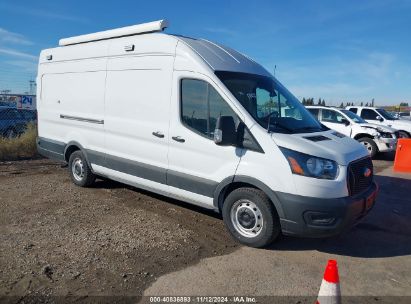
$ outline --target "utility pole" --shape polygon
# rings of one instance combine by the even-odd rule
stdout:
[[[30,86],[30,95],[34,95],[35,93],[36,82],[34,80],[30,80],[29,82]]]

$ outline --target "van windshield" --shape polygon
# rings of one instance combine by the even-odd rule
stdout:
[[[273,78],[257,75],[237,72],[215,71],[217,76],[255,120],[256,122],[269,131],[283,133],[307,133],[323,131],[325,130],[321,124],[310,114],[297,98],[292,95],[286,88]]]

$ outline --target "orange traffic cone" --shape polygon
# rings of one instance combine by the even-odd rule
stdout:
[[[411,139],[407,138],[400,138],[398,140],[396,152],[394,162],[394,171],[401,172],[406,172],[411,173]]]
[[[338,271],[337,261],[333,260],[329,260],[327,265],[317,299],[316,304],[341,304],[341,296]]]

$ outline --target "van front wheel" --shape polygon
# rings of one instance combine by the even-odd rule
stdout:
[[[70,175],[73,182],[75,184],[82,187],[87,187],[93,184],[96,178],[91,169],[88,165],[85,157],[83,153],[79,150],[74,152],[70,156],[69,161],[69,165]]]
[[[252,188],[239,188],[230,193],[227,197],[224,202],[222,213],[224,222],[230,233],[239,242],[248,246],[260,248],[271,244],[280,235],[281,229],[278,215],[273,205],[265,194],[260,190]]]

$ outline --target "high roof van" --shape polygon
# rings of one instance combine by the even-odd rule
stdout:
[[[235,239],[249,246],[262,247],[271,243],[281,234],[300,236],[323,237],[338,234],[352,226],[373,207],[378,188],[373,179],[373,165],[365,148],[354,140],[320,124],[288,90],[262,66],[244,54],[211,41],[162,33],[168,22],[162,20],[155,22],[63,39],[59,47],[43,50],[40,55],[37,81],[38,85],[38,151],[45,156],[67,162],[72,181],[79,186],[90,186],[98,176],[107,178],[220,212],[228,230]]]

